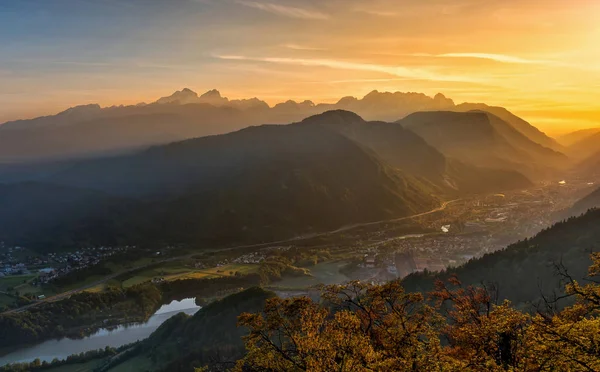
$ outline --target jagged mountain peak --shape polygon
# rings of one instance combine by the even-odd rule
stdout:
[[[452,99],[448,98],[443,94],[442,93],[438,93],[434,96],[433,100],[441,106],[446,107],[454,107],[455,105],[454,101]]]
[[[171,96],[163,97],[156,101],[156,103],[161,104],[173,103],[178,104],[182,104],[195,103],[198,101],[198,97],[197,93],[188,88],[183,88],[182,90],[174,92]]]
[[[339,106],[343,106],[353,104],[357,102],[359,100],[355,97],[351,96],[346,96],[342,98],[337,102],[338,107]]]
[[[215,89],[213,89],[206,92],[199,97],[203,98],[223,98],[219,90]]]

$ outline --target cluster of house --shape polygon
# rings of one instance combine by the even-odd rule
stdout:
[[[165,282],[165,278],[163,277],[156,277],[151,280],[151,282],[154,284],[160,284]]]
[[[56,253],[50,253],[43,256],[25,253],[21,253],[21,257],[27,254],[26,258],[17,259],[14,254],[25,249],[21,247],[6,247],[0,244],[2,251],[0,254],[0,276],[17,275],[26,275],[32,273],[39,273],[39,277],[34,284],[44,284],[73,271],[90,267],[96,265],[103,259],[125,251],[134,247],[125,246],[123,247],[98,247],[82,248],[74,252]]]
[[[45,268],[38,270],[38,275],[37,282],[43,284],[47,283],[52,280],[57,278],[59,275],[59,271],[54,268],[48,267],[49,268]]]
[[[4,264],[0,262],[1,267],[0,268],[0,276],[17,275],[24,275],[29,274],[29,270],[27,269],[26,265],[22,263],[8,264]]]
[[[256,264],[260,263],[265,260],[265,254],[261,252],[254,252],[240,256],[232,261],[233,263],[244,264]]]
[[[450,265],[456,264],[456,260],[444,260],[438,257],[430,256],[417,255],[412,251],[403,251],[395,253],[393,256],[387,255],[379,255],[375,252],[369,252],[364,255],[363,262],[361,266],[368,269],[382,269],[393,278],[402,278],[416,272],[420,272],[425,270],[432,271],[441,271]]]
[[[23,263],[18,261],[13,254],[23,249],[22,247],[6,247],[4,242],[0,242],[0,277],[4,276],[13,275],[17,275],[28,274],[27,266]]]

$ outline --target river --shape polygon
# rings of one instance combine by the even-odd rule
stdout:
[[[11,363],[30,362],[38,358],[42,361],[51,361],[55,358],[64,359],[70,355],[107,347],[105,346],[117,347],[147,338],[152,332],[158,328],[161,324],[174,315],[181,312],[191,315],[198,311],[201,308],[195,304],[195,298],[191,298],[180,301],[174,301],[161,307],[151,316],[147,322],[139,324],[132,324],[119,326],[110,330],[106,329],[101,329],[95,333],[82,339],[73,339],[65,338],[58,340],[51,340],[32,346],[24,348],[6,355],[0,358],[0,366]]]

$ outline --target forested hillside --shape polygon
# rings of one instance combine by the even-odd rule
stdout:
[[[199,367],[208,365],[215,369],[233,367],[236,360],[244,355],[245,349],[242,337],[248,334],[247,328],[237,326],[237,319],[243,312],[256,312],[262,309],[267,299],[275,297],[274,293],[255,287],[230,296],[222,300],[212,303],[199,311],[194,316],[188,317],[181,314],[170,319],[162,325],[146,340],[142,343],[139,357],[149,358],[157,370],[170,371],[190,371],[192,366]]]
[[[414,113],[397,122],[404,127],[416,133],[445,155],[459,160],[465,163],[481,167],[516,171],[534,179],[546,177],[567,165],[567,157],[563,154],[543,146],[527,137],[501,118],[484,111],[453,112],[449,111],[440,111],[436,112],[420,112]]]
[[[575,216],[586,213],[590,209],[596,208],[600,208],[600,189],[594,191],[577,202],[572,207],[568,212],[570,215]]]
[[[352,112],[337,110],[310,117],[302,121],[302,125],[319,125],[331,130],[337,131],[350,139],[371,150],[381,159],[391,166],[401,170],[405,173],[424,180],[428,184],[433,186],[438,194],[453,195],[464,195],[475,193],[495,192],[528,187],[532,184],[524,175],[516,171],[486,168],[478,167],[447,157],[412,131],[404,128],[396,123],[378,122],[368,122]]]
[[[231,134],[201,138],[155,147],[137,154],[80,162],[45,179],[44,183],[6,185],[0,215],[0,239],[15,245],[23,245],[40,250],[51,250],[89,245],[192,244],[199,246],[210,244],[228,244],[271,241],[338,228],[347,224],[382,220],[415,214],[439,207],[440,201],[429,183],[389,165],[375,154],[344,135],[321,125],[314,126],[299,123],[291,125],[269,125],[248,128]],[[43,207],[46,213],[41,213],[39,207]]]
[[[504,249],[473,260],[458,268],[447,270],[444,274],[428,273],[411,275],[402,282],[406,290],[426,292],[434,288],[435,278],[446,279],[455,274],[463,283],[476,285],[483,283],[497,287],[500,300],[507,299],[517,306],[526,310],[531,310],[543,300],[543,296],[550,297],[562,294],[562,282],[557,270],[559,266],[564,266],[575,279],[580,280],[586,275],[588,267],[591,263],[589,256],[592,252],[600,252],[600,210],[593,210],[582,216],[570,218],[547,229],[530,239],[519,242]]]

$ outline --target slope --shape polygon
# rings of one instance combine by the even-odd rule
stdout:
[[[418,177],[437,188],[440,193],[464,194],[490,192],[527,187],[532,184],[522,175],[516,172],[478,168],[452,159],[448,159],[415,133],[397,124],[382,122],[367,122],[354,113],[342,110],[337,110],[310,117],[301,122],[305,125],[323,125],[342,134],[356,142],[370,149],[390,165],[411,175]]]
[[[566,166],[567,159],[564,155],[544,147],[530,140],[501,119],[487,112],[475,111],[461,113],[447,112],[422,112],[412,114],[397,122],[403,126],[415,132],[447,156],[455,158],[463,162],[482,167],[518,171],[532,178],[536,178],[548,176],[556,169]]]
[[[573,132],[568,133],[561,136],[556,139],[562,146],[568,147],[574,144],[600,132],[600,128],[590,128],[588,129],[580,130]]]
[[[88,243],[107,245],[112,245],[118,242],[120,236],[127,234],[133,236],[134,232],[130,227],[118,224],[121,215],[135,204],[133,201],[111,196],[101,192],[69,187],[33,182],[6,185],[0,184],[0,240],[12,244],[40,249],[57,250],[72,246],[77,241],[79,247]]]
[[[238,316],[245,312],[261,312],[267,300],[275,296],[273,292],[266,291],[260,288],[251,288],[239,293],[228,296],[201,309],[193,317],[188,317],[181,313],[171,318],[159,327],[148,339],[143,341],[138,350],[136,357],[150,359],[155,370],[176,371],[187,371],[197,367],[208,365],[214,368],[225,366],[226,362],[233,362],[245,354],[245,348],[241,337],[247,334],[247,330],[236,326]]]
[[[599,150],[583,160],[576,165],[575,170],[582,174],[589,176],[598,175],[600,172],[600,150]]]
[[[465,104],[456,106],[452,100],[441,94],[430,97],[422,93],[384,92],[373,91],[362,98],[344,97],[334,104],[316,104],[310,101],[298,102],[290,100],[272,107],[257,98],[232,100],[222,96],[220,92],[213,89],[199,96],[187,87],[153,103],[128,106],[117,106],[102,108],[97,105],[76,106],[55,115],[26,120],[8,122],[0,126],[0,163],[13,162],[32,162],[95,156],[133,151],[144,147],[197,137],[226,133],[253,125],[297,122],[307,117],[335,109],[340,109],[352,111],[370,120],[392,121],[418,111],[443,110],[470,110],[474,108],[492,112],[503,118],[511,125],[534,141],[550,148],[557,149],[554,142],[526,122],[504,109],[480,104]]]
[[[577,216],[587,212],[589,209],[596,208],[600,208],[600,189],[598,189],[577,202],[573,206],[567,213],[572,216]]]
[[[72,223],[76,219],[58,214],[51,225],[74,246],[81,244],[174,244],[226,244],[275,240],[303,233],[327,230],[353,223],[379,220],[409,215],[428,210],[439,204],[431,189],[421,182],[386,165],[372,153],[344,136],[321,126],[296,125],[251,127],[231,134],[200,138],[157,147],[136,154],[81,162],[48,178],[45,182],[108,194],[128,201],[108,210],[102,198],[90,201],[90,212],[99,209],[102,213],[92,214],[96,224]],[[48,241],[56,234],[44,237],[45,230],[36,224],[24,224],[29,242],[37,247],[51,247]],[[16,243],[24,236],[7,230],[3,239]],[[15,209],[17,214],[27,215],[35,205]],[[28,193],[23,191],[16,200],[27,200]],[[51,188],[45,198],[52,199]]]
[[[201,136],[224,133],[239,129],[249,125],[257,124],[262,122],[252,114],[229,107],[217,107],[207,104],[176,105],[172,104],[154,104],[141,106],[115,107],[93,110],[93,115],[78,115],[76,120],[64,120],[73,116],[62,113],[52,117],[45,118],[40,124],[36,120],[13,123],[8,123],[0,126],[0,161],[5,162],[19,162],[44,161],[93,156],[130,151],[156,144],[161,144]]]
[[[494,284],[498,289],[499,300],[507,299],[518,306],[530,309],[542,300],[542,294],[551,299],[554,293],[560,294],[561,279],[557,274],[555,265],[562,263],[576,280],[580,280],[585,277],[590,262],[589,253],[600,251],[600,229],[596,228],[600,225],[600,210],[594,210],[582,216],[561,222],[541,232],[533,238],[512,245],[503,250],[488,254],[478,259],[474,259],[459,268],[449,270],[442,274],[414,274],[403,280],[407,290],[428,291],[433,288],[434,278],[446,279],[451,275],[456,275],[465,284],[478,285],[482,283]]]
[[[585,160],[590,158],[594,156],[600,152],[600,133],[596,133],[586,137],[576,142],[569,146],[567,150],[570,155],[575,158],[581,160]]]
[[[548,136],[537,128],[521,118],[509,111],[505,108],[496,106],[490,106],[483,103],[464,103],[458,105],[453,109],[456,111],[465,112],[477,110],[488,112],[500,118],[509,124],[515,129],[532,141],[550,149],[560,152],[564,151],[564,147],[554,139]]]

